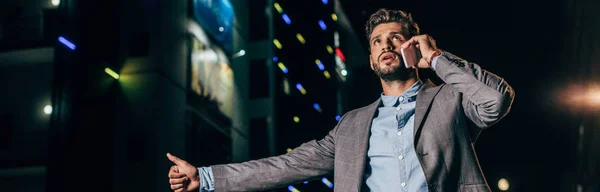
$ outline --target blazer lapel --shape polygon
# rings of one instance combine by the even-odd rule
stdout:
[[[358,142],[358,147],[356,151],[356,156],[357,158],[355,163],[357,169],[355,173],[358,178],[357,186],[356,187],[359,192],[363,183],[363,176],[366,162],[368,146],[371,126],[373,118],[378,107],[381,101],[380,102],[380,97],[378,100],[368,106],[357,115],[357,122],[356,127],[358,128],[355,140]]]
[[[421,89],[417,95],[417,100],[416,102],[414,124],[415,128],[414,135],[414,142],[415,146],[416,146],[420,132],[422,128],[424,120],[429,112],[433,99],[445,84],[440,85],[436,87],[429,79]]]

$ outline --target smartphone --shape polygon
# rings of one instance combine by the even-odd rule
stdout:
[[[405,49],[401,49],[401,52],[404,64],[405,64],[406,68],[410,68],[417,65],[421,58],[420,52],[417,49],[414,45],[412,45]]]

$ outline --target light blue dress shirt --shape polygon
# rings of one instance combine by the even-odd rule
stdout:
[[[375,192],[384,191],[428,191],[426,179],[413,147],[414,116],[416,101],[416,96],[422,85],[418,80],[414,85],[402,94],[402,96],[387,96],[381,95],[383,106],[379,108],[377,117],[373,120],[371,129],[372,133],[369,139],[370,147],[368,151],[369,163],[369,169],[365,172],[366,183],[370,190]],[[199,192],[214,192],[214,179],[211,167],[199,167],[200,185]],[[431,67],[435,72],[435,67],[439,56],[436,56],[432,61]]]
[[[371,126],[371,134],[369,139],[368,160],[368,167],[365,172],[366,184],[370,190],[375,192],[400,191],[428,191],[426,179],[415,151],[413,141],[414,121],[414,117],[417,94],[423,84],[418,81],[407,90],[401,96],[389,96],[381,95],[381,102]]]

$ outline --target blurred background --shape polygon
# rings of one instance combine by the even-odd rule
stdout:
[[[167,175],[171,163],[165,156],[168,151],[198,166],[244,161],[282,154],[306,141],[322,138],[337,122],[343,113],[374,102],[382,91],[379,81],[369,67],[364,25],[370,15],[380,8],[401,9],[411,13],[423,32],[435,38],[440,48],[473,62],[502,77],[514,87],[516,97],[510,112],[502,121],[481,134],[475,146],[485,176],[493,191],[558,191],[577,192],[600,191],[600,75],[600,11],[600,0],[570,0],[448,1],[434,0],[412,1],[372,0],[185,0],[180,1],[160,0],[20,0],[0,3],[0,187],[0,191],[170,191]],[[328,176],[278,189],[272,191],[333,191],[334,177]]]

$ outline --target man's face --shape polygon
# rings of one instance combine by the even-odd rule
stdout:
[[[408,69],[404,66],[400,52],[400,46],[408,40],[404,34],[405,34],[404,30],[401,24],[397,22],[389,22],[391,23],[378,24],[373,30],[369,41],[370,47],[370,64],[372,69],[383,81],[389,82],[399,80],[407,80],[413,69]]]

